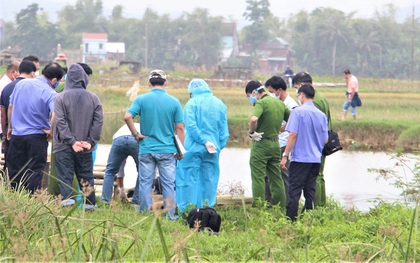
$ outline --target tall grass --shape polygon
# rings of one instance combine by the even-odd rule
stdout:
[[[60,208],[60,203],[44,193],[38,193],[31,198],[27,193],[11,191],[3,186],[0,189],[0,260],[9,261],[57,261],[64,262],[87,261],[105,262],[114,261],[218,261],[240,262],[256,261],[305,262],[346,261],[415,262],[418,257],[419,238],[417,210],[398,203],[379,203],[376,207],[365,213],[355,210],[346,210],[331,198],[326,207],[304,212],[295,224],[287,220],[279,207],[267,208],[256,208],[244,205],[240,206],[226,206],[216,208],[222,217],[222,227],[218,236],[199,233],[187,226],[182,219],[175,221],[169,221],[162,217],[160,213],[140,214],[131,207],[115,201],[109,206],[100,205],[96,212],[85,212],[76,206],[72,208]]]

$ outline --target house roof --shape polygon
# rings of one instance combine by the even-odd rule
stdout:
[[[103,33],[83,33],[82,39],[88,39],[103,40],[107,40],[107,34]]]

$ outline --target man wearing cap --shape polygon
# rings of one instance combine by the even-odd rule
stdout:
[[[258,199],[262,202],[265,198],[265,183],[264,178],[267,174],[269,180],[270,190],[272,194],[272,204],[285,208],[286,206],[286,198],[284,185],[279,164],[280,160],[281,152],[278,140],[278,136],[283,120],[287,121],[289,117],[290,111],[282,101],[267,95],[263,87],[259,81],[250,81],[245,88],[245,92],[251,103],[254,107],[252,116],[250,120],[249,136],[253,141],[250,158],[250,162],[252,185],[253,205],[258,204]]]
[[[208,84],[202,79],[194,79],[189,83],[188,90],[192,97],[186,104],[184,108],[184,119],[186,132],[185,139],[185,147],[187,151],[184,159],[178,162],[177,169],[176,185],[177,199],[177,204],[180,214],[190,204],[200,207],[208,206],[214,207],[216,200],[216,195],[219,177],[219,156],[220,152],[226,145],[229,135],[227,117],[227,108],[223,102],[218,98],[214,96]]]
[[[160,177],[162,185],[162,192],[164,200],[164,205],[166,213],[169,219],[174,220],[175,216],[176,197],[175,190],[176,160],[184,158],[182,154],[178,154],[173,135],[177,134],[181,142],[184,143],[184,125],[181,105],[178,99],[168,94],[165,89],[167,84],[166,74],[161,70],[153,70],[149,75],[149,86],[151,89],[149,92],[139,96],[133,101],[130,107],[125,114],[124,119],[135,139],[140,142],[139,157],[139,163],[140,211],[144,212],[152,209],[152,186],[155,175],[155,168],[158,167]],[[133,118],[138,115],[140,119],[140,132],[135,128]]]

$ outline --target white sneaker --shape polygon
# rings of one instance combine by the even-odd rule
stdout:
[[[62,203],[62,207],[66,207],[70,206],[75,205],[75,200],[73,199],[65,199],[67,200],[63,200]]]

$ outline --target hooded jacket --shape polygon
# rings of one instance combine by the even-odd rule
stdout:
[[[214,96],[208,85],[204,80],[199,79],[195,79],[189,84],[188,91],[192,94],[192,98],[187,102],[184,108],[184,120],[186,133],[185,138],[185,148],[188,150],[197,150],[196,147],[203,148],[205,143],[208,141],[212,142],[216,147],[219,153],[226,145],[229,135],[227,117],[227,109],[225,105],[221,100]]]
[[[90,143],[92,147],[90,151],[93,151],[94,147],[99,142],[103,124],[103,113],[101,103],[97,95],[90,91],[86,90],[89,80],[87,75],[83,69],[79,64],[72,64],[68,70],[65,89],[62,93],[57,94],[54,104],[55,112],[54,130],[53,135],[54,137],[53,152],[58,152],[70,148],[77,141],[86,141]]]

